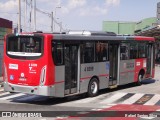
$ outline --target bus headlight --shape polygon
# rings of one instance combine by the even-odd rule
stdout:
[[[43,86],[46,80],[46,70],[47,66],[44,66],[41,71],[40,78],[40,85]]]

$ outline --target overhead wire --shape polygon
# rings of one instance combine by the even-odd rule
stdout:
[[[36,11],[40,13],[44,14],[51,18],[52,18],[55,23],[63,30],[64,30],[62,26],[63,25],[59,25],[61,24],[53,17],[53,19],[52,17],[51,13],[47,12],[36,7]],[[30,4],[27,0],[26,3],[30,8],[31,4],[32,1],[30,1]],[[25,2],[25,0],[22,1]]]

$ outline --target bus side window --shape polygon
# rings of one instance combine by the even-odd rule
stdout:
[[[64,59],[63,55],[64,57],[63,53],[64,55],[63,51],[63,47],[64,49],[63,43],[59,42],[52,42],[52,54],[53,60],[56,66],[57,65],[62,65],[64,64],[63,60],[64,61],[63,57]]]
[[[109,60],[108,59],[108,43],[100,42],[96,42],[95,46],[95,50],[96,54],[95,52],[95,58],[97,62],[101,62]]]
[[[84,61],[82,62],[87,63],[89,63],[94,62],[94,42],[87,42],[83,44],[84,49],[83,50],[83,55],[80,56],[82,56]],[[82,60],[82,59],[81,58],[81,60]]]
[[[130,53],[129,49],[130,45],[129,43],[122,43],[120,47],[120,59],[123,60],[128,60],[130,57]]]
[[[131,43],[130,46],[130,59],[134,59],[138,58],[138,44],[136,43]]]
[[[141,58],[145,58],[146,56],[146,44],[144,43],[139,43],[138,46],[138,57]]]

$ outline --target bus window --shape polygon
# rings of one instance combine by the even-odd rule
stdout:
[[[138,58],[138,44],[136,43],[131,43],[130,46],[130,59],[134,59]]]
[[[52,55],[55,65],[63,65],[64,64],[63,59],[64,58],[63,55],[64,57],[63,53],[64,55],[63,50],[64,46],[63,48],[63,43],[59,42],[53,42],[52,45]]]
[[[23,36],[16,37],[18,36],[10,36],[12,37],[8,37],[7,42],[7,55],[12,58],[27,59],[32,59],[37,58],[41,56],[43,52],[43,46],[42,46],[43,44],[42,37],[30,36],[32,37],[26,36],[21,37]]]
[[[84,57],[80,60],[85,60],[80,62],[85,63],[89,63],[94,62],[94,42],[87,42],[85,43],[81,46],[82,51],[82,55],[80,56]]]
[[[123,60],[128,60],[130,56],[130,53],[129,48],[130,44],[128,43],[122,43],[120,47],[120,59]]]
[[[108,43],[98,42],[95,44],[95,48],[97,48],[95,50],[96,54],[95,52],[96,56],[95,57],[97,62],[101,62],[109,60],[108,59]]]
[[[138,46],[138,57],[141,58],[145,58],[146,56],[146,43],[139,43]]]

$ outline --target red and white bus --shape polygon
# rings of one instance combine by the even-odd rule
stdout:
[[[97,32],[83,31],[81,32],[72,32],[55,34],[41,33],[30,33],[10,34],[5,36],[4,47],[4,90],[11,92],[20,92],[39,95],[61,97],[84,93],[88,93],[89,96],[96,96],[100,89],[111,88],[117,87],[117,86],[135,82],[136,83],[140,83],[144,79],[149,78],[153,78],[155,69],[154,64],[154,46],[155,40],[153,37],[131,36],[119,36],[113,33],[109,32]]]

